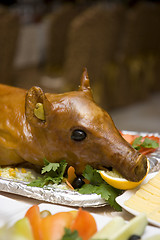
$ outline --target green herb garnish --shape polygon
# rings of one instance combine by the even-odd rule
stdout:
[[[45,159],[44,160],[44,167],[42,169],[41,173],[45,175],[41,176],[43,177],[39,177],[35,180],[28,184],[28,186],[43,187],[48,184],[50,183],[55,184],[60,184],[62,182],[63,178],[67,165],[66,161],[64,160],[58,163],[51,163]]]
[[[111,206],[116,210],[119,211],[123,210],[122,209],[119,205],[114,199],[122,193],[122,190],[117,189],[111,186],[104,181],[101,177],[98,171],[98,170],[92,168],[91,166],[87,165],[83,173],[83,175],[86,179],[90,181],[90,184],[85,184],[77,191],[82,194],[89,194],[96,193],[97,195],[101,195],[102,198],[106,200],[109,204]]]
[[[95,193],[99,195],[109,203],[115,210],[120,211],[121,211],[121,207],[116,203],[115,198],[122,193],[122,191],[111,186],[104,181],[101,177],[98,171],[98,170],[92,168],[91,166],[87,165],[83,173],[83,175],[85,179],[89,180],[90,184],[85,184],[79,189],[78,190],[79,193],[84,194],[90,194]],[[51,163],[45,159],[44,160],[44,166],[42,169],[41,173],[43,174],[42,177],[39,177],[35,180],[28,184],[28,186],[37,187],[44,187],[44,186],[49,184],[50,183],[55,184],[59,184],[62,182],[67,165],[66,161],[64,160],[58,163]]]
[[[70,229],[66,228],[65,227],[65,232],[61,240],[81,240],[83,239],[79,236],[77,231],[75,230],[72,232]]]
[[[144,148],[158,148],[159,146],[158,142],[155,140],[151,140],[153,139],[145,138],[142,142],[142,136],[138,137],[133,141],[132,146],[134,148],[137,150],[139,150],[143,147]]]

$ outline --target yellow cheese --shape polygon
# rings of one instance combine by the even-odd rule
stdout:
[[[149,184],[148,185],[146,184],[144,185],[143,186],[142,184],[141,189],[143,189],[152,194],[156,196],[159,196],[160,198],[160,190],[153,186]]]
[[[140,186],[139,190],[137,190],[135,194],[131,196],[128,200],[126,200],[124,204],[130,208],[135,210],[139,212],[144,212],[149,218],[158,222],[160,222],[160,172],[159,170],[158,174],[147,183],[143,185]]]
[[[160,178],[160,171],[156,174],[155,178]]]
[[[159,197],[155,195],[150,193],[143,189],[141,189],[137,191],[136,195],[142,198],[143,199],[144,199],[151,202],[152,203],[160,205],[160,197]]]
[[[158,207],[157,204],[151,203],[144,199],[143,199],[140,197],[136,195],[133,195],[129,200],[125,201],[125,205],[139,212],[145,212],[147,214],[151,212],[156,208]]]
[[[149,214],[148,213],[148,217],[154,220],[159,222],[160,220],[160,206],[156,208],[154,208],[156,209]]]
[[[160,190],[160,180],[156,179],[156,178],[152,179],[148,182],[148,183],[153,186]]]

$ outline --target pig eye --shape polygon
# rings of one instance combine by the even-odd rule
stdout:
[[[87,136],[85,132],[84,131],[80,129],[77,129],[73,131],[71,135],[71,139],[75,141],[83,141],[86,137]]]

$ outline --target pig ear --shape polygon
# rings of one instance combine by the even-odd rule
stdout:
[[[31,124],[38,127],[47,127],[47,117],[49,113],[51,108],[51,104],[48,100],[40,87],[38,87],[34,86],[27,92],[25,100],[25,113],[27,121]]]
[[[81,83],[79,89],[79,91],[82,91],[89,95],[89,96],[93,98],[92,93],[92,91],[90,87],[90,81],[88,75],[87,68],[84,68],[81,79]]]

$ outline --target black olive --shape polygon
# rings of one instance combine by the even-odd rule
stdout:
[[[127,239],[130,240],[137,240],[141,239],[141,237],[137,235],[132,235]]]
[[[78,176],[77,179],[76,177],[72,183],[73,188],[76,189],[81,187],[86,183],[83,181],[83,177],[82,176]]]
[[[85,139],[87,135],[83,130],[79,129],[75,129],[75,131],[74,129],[71,135],[71,139],[75,141],[81,141]]]

